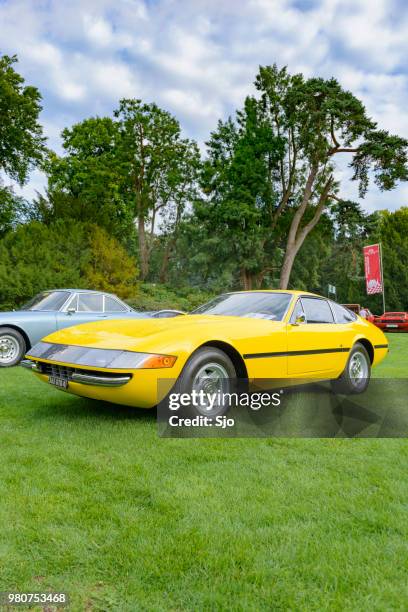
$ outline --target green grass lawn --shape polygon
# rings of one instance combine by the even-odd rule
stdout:
[[[406,476],[408,446],[405,439],[158,439],[154,414],[74,398],[39,382],[28,372],[18,368],[0,371],[0,590],[64,591],[70,594],[73,610],[379,610],[406,610],[408,606],[408,480]],[[391,354],[376,372],[377,376],[408,376],[408,335],[390,335]]]

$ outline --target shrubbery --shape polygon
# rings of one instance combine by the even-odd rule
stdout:
[[[37,293],[49,289],[70,287],[102,290],[114,293],[138,310],[156,310],[167,308],[189,311],[211,298],[211,294],[189,287],[178,288],[174,290],[162,285],[138,283],[138,269],[134,260],[120,243],[103,229],[95,225],[67,220],[60,220],[48,226],[36,221],[19,226],[16,230],[8,232],[0,242],[0,310],[11,310],[19,307]]]
[[[137,283],[138,270],[134,261],[129,255],[121,244],[115,238],[111,236],[103,229],[95,226],[90,237],[89,248],[89,255],[88,260],[83,272],[85,281],[88,283],[89,287],[109,292],[115,293],[120,297],[125,299],[135,294]]]
[[[214,296],[197,288],[188,287],[173,289],[163,285],[144,283],[139,286],[137,294],[126,301],[137,310],[147,311],[149,310],[172,309],[190,311],[211,299]]]
[[[138,270],[134,261],[122,246],[104,230],[92,224],[83,224],[72,221],[60,220],[49,227],[36,221],[18,227],[15,231],[10,231],[0,243],[0,309],[5,310],[16,308],[40,291],[48,289],[70,287],[107,290],[125,298],[137,292],[137,282]]]

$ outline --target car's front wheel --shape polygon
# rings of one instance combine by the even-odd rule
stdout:
[[[23,357],[26,351],[26,343],[21,333],[13,328],[3,327],[0,330],[0,367],[9,367],[17,365]]]
[[[346,394],[356,394],[363,393],[366,389],[369,383],[371,374],[371,363],[370,358],[366,349],[361,343],[357,342],[351,350],[349,356],[345,369],[339,378],[332,381],[332,388],[335,393]]]
[[[221,350],[211,347],[204,347],[195,351],[186,364],[177,383],[177,393],[188,393],[191,397],[191,401],[187,411],[189,414],[206,416],[212,418],[225,414],[230,407],[229,396],[224,395],[236,392],[237,378],[235,368],[230,358]]]

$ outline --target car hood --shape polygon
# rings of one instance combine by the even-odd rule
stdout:
[[[33,317],[44,316],[49,317],[56,314],[54,311],[42,311],[18,310],[16,311],[12,311],[0,312],[0,323],[9,322],[9,323],[33,319]]]
[[[253,336],[270,333],[283,323],[268,320],[251,318],[199,315],[186,315],[181,317],[158,319],[100,321],[67,328],[51,334],[42,340],[46,342],[98,348],[141,351],[162,350],[171,352],[175,346],[185,344],[192,339],[211,339],[244,336]]]

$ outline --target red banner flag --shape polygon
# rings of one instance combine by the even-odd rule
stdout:
[[[364,256],[365,274],[367,295],[375,294],[383,292],[383,282],[381,262],[380,244],[374,244],[363,248]]]

